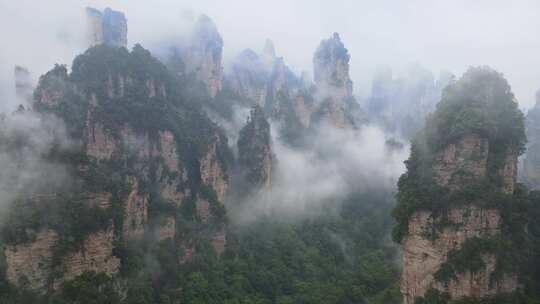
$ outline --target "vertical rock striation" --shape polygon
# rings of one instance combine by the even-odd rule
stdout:
[[[252,49],[248,49],[241,52],[234,60],[228,72],[228,79],[233,90],[240,96],[248,100],[257,105],[264,106],[266,102],[267,86],[269,75],[269,66],[264,63],[260,57]]]
[[[247,105],[252,106],[257,105],[263,108],[266,114],[280,121],[285,115],[284,111],[295,110],[291,108],[292,102],[302,88],[301,80],[293,73],[285,63],[282,57],[276,57],[275,50],[272,42],[268,39],[260,56],[251,49],[245,50],[236,57],[231,66],[228,72],[227,77],[233,90],[240,96],[248,101]]]
[[[209,145],[205,154],[200,161],[200,169],[201,179],[204,185],[208,186],[216,192],[217,198],[219,201],[223,201],[228,185],[227,176],[223,167],[223,165],[220,159],[218,150],[222,140],[216,133],[213,137],[213,139]]]
[[[223,251],[226,239],[223,202],[228,184],[228,175],[225,161],[228,150],[227,142],[220,129],[207,118],[202,111],[184,107],[183,95],[177,94],[176,80],[163,65],[137,44],[131,53],[123,48],[100,45],[75,58],[70,74],[65,66],[58,66],[41,77],[35,95],[34,109],[40,113],[54,113],[66,124],[70,138],[74,143],[75,157],[57,156],[72,174],[74,185],[67,189],[50,189],[51,193],[37,193],[36,197],[48,197],[47,203],[30,201],[31,206],[45,212],[70,213],[69,223],[47,222],[47,218],[24,229],[25,222],[18,222],[11,239],[4,245],[7,268],[7,279],[14,285],[44,292],[60,288],[63,283],[90,271],[114,275],[119,271],[120,261],[113,253],[114,246],[123,246],[131,240],[155,235],[155,241],[166,240],[181,247],[195,239],[207,238],[219,256]],[[194,202],[197,216],[189,215],[190,209],[183,206]],[[185,251],[193,255],[195,248],[188,246]],[[186,227],[196,227],[196,230],[188,232]],[[111,19],[119,17],[111,13]],[[179,219],[184,226],[179,228]]]
[[[31,102],[34,88],[32,82],[32,78],[30,72],[26,68],[19,66],[15,66],[14,71],[15,91],[16,95],[21,101],[26,102]]]
[[[270,126],[261,108],[255,105],[252,110],[247,123],[240,132],[240,136],[238,142],[238,150],[239,156],[238,161],[241,168],[241,177],[246,184],[252,189],[270,188],[273,171],[275,164],[275,157],[272,152],[271,141]]]
[[[125,16],[122,12],[117,11],[107,8],[102,12],[94,8],[88,7],[86,9],[88,35],[87,33],[89,44],[92,46],[103,44],[116,47],[127,47],[127,20]]]
[[[201,15],[196,22],[192,33],[188,43],[180,52],[182,55],[182,59],[185,65],[185,72],[195,74],[196,78],[206,84],[210,97],[215,97],[222,87],[222,63],[223,41],[213,21],[207,15]]]
[[[440,105],[427,123],[426,129],[415,137],[407,165],[407,171],[399,180],[398,205],[394,211],[398,224],[394,231],[394,236],[401,245],[401,257],[402,269],[400,285],[405,304],[414,304],[419,299],[446,304],[446,299],[455,300],[465,298],[481,299],[510,294],[520,289],[518,258],[514,257],[523,232],[517,228],[509,230],[504,227],[526,227],[520,220],[519,211],[508,208],[508,204],[517,204],[521,198],[515,187],[517,171],[517,159],[524,149],[525,137],[522,117],[509,86],[500,74],[486,67],[472,68],[459,80],[449,86],[444,92]],[[463,113],[470,113],[464,119]],[[443,297],[438,300],[429,297]]]
[[[120,267],[120,260],[113,255],[114,240],[113,225],[111,220],[103,228],[89,234],[75,247],[67,247],[66,241],[53,229],[44,227],[37,231],[30,240],[9,244],[5,248],[4,253],[6,257],[7,270],[6,275],[9,282],[15,286],[29,289],[44,293],[51,289],[57,289],[63,282],[68,281],[86,272],[92,271],[105,273],[111,275],[117,273]],[[84,196],[83,204],[102,209],[110,208],[110,195],[106,193],[93,194],[89,193]],[[46,195],[38,195],[29,203],[34,206],[42,204],[47,204],[46,199],[54,199],[54,196]]]
[[[331,38],[322,41],[316,51],[313,58],[314,74],[314,80],[316,85],[324,97],[332,98],[333,102],[342,102],[343,100],[352,96],[352,82],[349,76],[349,65],[350,55],[342,42],[338,33],[334,33]]]
[[[536,95],[536,103],[534,107],[528,111],[526,118],[526,128],[528,143],[526,153],[522,163],[522,169],[523,167],[521,178],[528,186],[534,189],[540,189],[540,91],[538,91]]]
[[[338,33],[334,33],[330,38],[322,41],[316,51],[313,58],[314,71],[315,91],[316,100],[320,100],[317,108],[314,112],[316,120],[325,122],[337,128],[350,128],[354,127],[354,121],[352,115],[352,110],[355,102],[352,93],[352,82],[349,75],[349,65],[350,55],[342,42]]]
[[[414,304],[415,298],[424,296],[427,291],[432,288],[448,294],[451,298],[470,297],[485,297],[514,291],[519,287],[517,274],[506,274],[493,284],[491,279],[496,269],[496,257],[491,254],[485,254],[482,258],[485,264],[481,270],[475,272],[469,271],[457,274],[456,278],[446,282],[441,282],[435,279],[436,274],[447,260],[449,254],[452,250],[459,249],[468,239],[497,236],[501,234],[501,216],[498,209],[476,206],[471,204],[467,206],[450,208],[446,217],[440,217],[428,211],[416,211],[411,217],[408,223],[408,235],[401,241],[402,257],[401,292],[404,296],[404,304]],[[467,134],[455,143],[450,144],[437,153],[433,166],[434,177],[438,185],[456,192],[468,186],[479,182],[486,178],[488,171],[489,142],[477,134]],[[500,177],[505,181],[499,190],[510,194],[513,190],[516,171],[502,171]],[[518,156],[509,154],[504,159],[504,167],[515,168]],[[442,227],[434,238],[429,237],[435,227]]]

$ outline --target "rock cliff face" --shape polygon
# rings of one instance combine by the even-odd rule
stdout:
[[[540,189],[540,91],[537,92],[536,105],[527,113],[526,120],[526,128],[528,143],[527,151],[523,160],[522,165],[523,169],[521,179],[530,187],[534,189]]]
[[[276,59],[276,55],[275,48],[273,43],[270,39],[266,39],[261,55],[262,62],[266,65],[271,67]]]
[[[401,244],[402,261],[401,288],[405,304],[413,304],[420,297],[426,302],[441,301],[432,297],[441,297],[453,300],[468,298],[482,299],[517,292],[521,285],[519,278],[521,270],[519,246],[519,239],[526,238],[526,221],[519,220],[525,216],[519,206],[523,196],[522,187],[516,191],[517,157],[524,151],[525,135],[522,114],[517,107],[511,90],[505,79],[497,72],[485,67],[472,68],[461,78],[447,87],[435,112],[426,123],[426,129],[414,138],[406,173],[402,175],[398,184],[398,204],[394,214],[399,221],[393,234]],[[471,116],[464,120],[463,113]]]
[[[238,142],[239,163],[242,171],[241,173],[243,181],[248,184],[252,188],[257,189],[270,187],[271,183],[275,160],[272,150],[271,143],[270,127],[261,108],[256,105],[251,111],[251,115],[246,125],[240,132],[240,136]]]
[[[194,25],[194,29],[191,36],[188,40],[187,45],[183,46],[180,52],[185,68],[185,73],[194,73],[197,79],[206,84],[209,93],[211,97],[215,97],[222,87],[222,61],[223,41],[213,21],[207,15],[201,15]]]
[[[122,12],[117,11],[107,8],[102,12],[96,9],[88,7],[86,10],[88,29],[88,39],[91,46],[102,44],[118,47],[127,47],[127,22],[126,18]]]
[[[486,177],[487,169],[488,153],[489,149],[487,139],[481,137],[475,134],[471,134],[465,136],[456,143],[450,144],[437,154],[434,166],[435,179],[439,184],[452,190],[457,190],[465,186],[470,182],[474,182]]]
[[[7,262],[7,278],[13,285],[38,291],[44,293],[50,288],[57,289],[63,282],[71,280],[85,272],[91,271],[102,272],[112,275],[118,271],[120,266],[120,260],[113,256],[113,231],[111,229],[92,234],[86,239],[79,250],[73,251],[59,261],[55,261],[53,253],[58,239],[56,233],[51,230],[45,230],[38,232],[35,241],[18,245],[10,245],[6,247],[5,252]]]
[[[305,96],[300,94],[300,95],[296,96],[294,103],[294,111],[300,123],[303,128],[308,129],[310,126],[311,122],[312,108],[312,104],[308,103]]]
[[[57,289],[63,282],[71,280],[87,271],[103,272],[110,275],[117,273],[120,266],[120,260],[113,255],[113,245],[114,237],[112,221],[103,229],[89,234],[77,248],[73,248],[62,254],[58,254],[58,247],[62,246],[57,232],[51,229],[43,228],[37,232],[33,240],[16,244],[7,245],[4,252],[6,259],[7,268],[6,275],[9,282],[15,286],[38,291],[44,293],[51,289]],[[89,206],[105,209],[110,207],[110,195],[106,193],[93,194],[88,193],[84,202]],[[34,203],[40,204],[40,200]]]
[[[318,108],[314,111],[318,120],[324,121],[338,128],[350,128],[354,126],[354,122],[351,116],[351,106],[354,99],[352,95],[352,82],[349,76],[349,65],[350,55],[342,42],[338,33],[334,33],[332,37],[321,42],[314,55],[313,61],[314,69],[314,78],[316,90],[315,94],[316,99],[320,100]]]
[[[439,282],[433,277],[447,259],[448,253],[452,250],[458,248],[468,239],[475,237],[493,236],[500,233],[500,215],[498,210],[490,209],[483,209],[472,206],[449,211],[448,220],[453,226],[444,228],[434,241],[425,235],[430,232],[440,219],[434,219],[430,212],[422,211],[416,212],[412,217],[409,223],[409,235],[402,243],[402,258],[401,291],[404,297],[404,304],[413,304],[416,297],[424,296],[431,287],[447,293],[453,298],[458,298],[466,296],[482,297],[511,292],[517,289],[518,285],[517,275],[506,275],[491,285],[491,275],[495,272],[496,259],[491,255],[484,255],[485,268],[473,273],[469,271],[457,274],[457,278],[447,283]]]
[[[241,53],[234,61],[226,75],[226,84],[231,86],[232,90],[245,101],[240,106],[260,106],[269,120],[276,122],[281,137],[293,144],[306,132],[322,123],[339,128],[355,128],[364,121],[364,116],[352,93],[352,82],[349,76],[349,61],[350,57],[339,36],[336,32],[331,38],[322,41],[315,53],[313,59],[315,84],[304,73],[301,78],[294,74],[285,63],[282,57],[277,56],[273,43],[267,40],[262,52],[258,54],[251,50],[247,50]]]
[[[249,49],[237,56],[226,73],[226,86],[238,96],[237,106],[245,108],[256,106],[261,107],[266,117],[276,123],[279,133],[291,143],[310,127],[314,109],[311,82],[303,80],[294,74],[286,64],[283,58],[277,56],[272,42],[268,39],[260,55]]]
[[[215,135],[213,141],[209,146],[205,155],[200,161],[200,165],[201,179],[203,183],[207,186],[211,187],[216,193],[218,200],[223,201],[228,185],[227,176],[221,163],[219,159],[218,152],[218,147],[220,144],[220,140],[219,136]]]
[[[131,53],[124,49],[106,46],[96,46],[74,60],[72,73],[68,73],[65,66],[57,66],[42,77],[36,90],[34,107],[37,111],[54,113],[64,120],[74,143],[80,144],[76,148],[78,158],[66,160],[77,186],[68,191],[77,197],[82,197],[81,212],[100,209],[102,226],[85,233],[77,246],[68,248],[60,254],[56,250],[60,241],[65,242],[73,232],[66,228],[45,225],[35,232],[36,236],[6,244],[5,249],[8,281],[16,286],[45,291],[59,288],[63,282],[73,279],[87,271],[103,272],[109,274],[118,273],[120,259],[112,254],[116,245],[154,235],[156,240],[170,240],[180,246],[191,243],[185,239],[185,231],[178,232],[178,217],[184,203],[190,200],[195,201],[200,229],[210,230],[208,241],[214,245],[216,254],[223,253],[226,237],[223,216],[214,214],[220,208],[227,189],[228,175],[223,156],[227,154],[227,144],[219,129],[200,111],[184,109],[179,94],[169,94],[175,89],[176,81],[156,59],[138,45]],[[131,66],[129,62],[143,62],[152,67],[145,74]],[[66,208],[56,202],[56,195],[49,193],[51,208]],[[134,119],[134,115],[155,115],[156,120],[148,116],[143,119]],[[195,248],[187,246],[186,251],[195,253]],[[184,223],[190,215],[182,215]],[[106,60],[126,65],[114,65]],[[164,112],[159,112],[163,107],[169,108]],[[188,168],[187,164],[199,164]],[[178,116],[180,112],[189,114]],[[167,125],[163,121],[174,122]],[[189,256],[179,258],[189,260]]]
[[[89,271],[98,272],[103,272],[110,275],[117,273],[120,266],[120,260],[113,255],[113,247],[114,233],[113,235],[112,225],[109,229],[89,235],[87,239],[85,239],[81,250],[69,253],[67,256],[62,259],[60,267],[64,270],[64,276],[54,282],[53,288],[57,289],[63,282],[71,280],[84,273]]]
[[[340,102],[341,100],[352,96],[352,82],[349,76],[349,65],[350,55],[342,42],[338,33],[334,33],[331,38],[322,41],[315,53],[313,58],[314,72],[314,78],[316,86],[322,91],[322,94],[333,98],[335,102]]]
[[[282,118],[283,113],[302,87],[301,81],[287,66],[282,57],[276,57],[275,50],[272,42],[267,40],[263,50],[259,55],[250,49],[245,50],[239,55],[235,59],[227,73],[227,79],[230,83],[233,90],[240,96],[248,100],[247,105],[251,106],[258,105],[262,107],[266,114],[278,119]]]
[[[14,74],[15,88],[16,95],[21,101],[26,102],[30,102],[32,99],[33,89],[34,89],[30,72],[26,68],[19,66],[15,66],[14,70]]]
[[[57,234],[53,231],[40,231],[33,242],[28,243],[21,245],[6,246],[5,251],[7,266],[6,276],[9,281],[16,286],[23,286],[27,285],[30,288],[42,290],[46,290],[48,279],[51,273],[52,247],[56,242],[57,238]]]
[[[413,214],[408,224],[408,234],[401,243],[402,257],[401,291],[404,297],[404,304],[414,304],[415,298],[424,296],[427,291],[432,288],[448,294],[451,298],[470,297],[483,297],[515,291],[519,286],[517,274],[504,274],[502,278],[492,283],[492,276],[496,269],[496,257],[490,253],[482,256],[484,267],[480,270],[473,273],[469,271],[456,274],[456,278],[446,282],[437,281],[434,277],[436,273],[446,261],[450,252],[461,247],[464,242],[472,238],[496,236],[501,234],[501,216],[499,210],[495,209],[483,208],[472,205],[451,208],[445,218],[434,216],[430,211],[418,211]],[[490,150],[488,140],[476,134],[467,134],[457,141],[448,145],[437,153],[433,166],[434,178],[438,184],[452,191],[456,191],[485,179],[488,173],[488,163]],[[517,154],[509,150],[504,158],[504,164],[497,173],[502,181],[500,189],[503,193],[513,193],[516,174]],[[443,230],[437,232],[435,239],[430,237],[432,230],[441,225]]]
[[[125,202],[123,222],[123,238],[127,240],[133,238],[141,237],[144,235],[148,220],[148,194],[141,193],[139,187],[139,181],[133,177],[128,177],[128,184],[131,188]]]
[[[279,119],[283,119],[287,113],[283,112],[294,111],[291,104],[294,102],[294,98],[299,95],[301,88],[302,90],[300,81],[285,64],[285,63],[282,57],[274,59],[267,85],[266,101],[264,105],[265,112],[272,117]]]
[[[57,65],[54,69],[48,72],[42,76],[38,85],[35,92],[35,95],[40,104],[43,104],[49,106],[55,106],[59,104],[65,97],[68,91],[72,91],[72,87],[69,86],[67,70],[65,66],[61,66]]]
[[[266,64],[255,52],[250,49],[246,49],[235,58],[227,75],[233,89],[237,94],[247,99],[255,104],[262,106],[266,103],[267,83],[269,75],[269,70],[271,66]]]

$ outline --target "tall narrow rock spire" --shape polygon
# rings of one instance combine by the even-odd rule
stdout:
[[[29,102],[32,98],[33,91],[33,87],[31,75],[29,71],[25,68],[20,66],[15,66],[14,70],[14,74],[15,88],[16,96],[23,101]]]
[[[316,120],[324,121],[338,128],[353,128],[355,125],[353,113],[356,107],[352,93],[352,82],[349,75],[349,64],[350,56],[341,39],[338,33],[334,33],[331,37],[322,41],[316,51],[313,58],[315,87],[316,91],[316,95],[320,102],[319,109],[315,110]]]
[[[508,256],[519,256],[519,243],[525,233],[521,211],[508,207],[521,199],[515,191],[517,159],[524,149],[525,138],[522,115],[514,101],[514,97],[506,80],[498,73],[486,67],[469,69],[461,79],[448,86],[436,111],[428,121],[424,132],[419,132],[413,143],[406,171],[399,180],[398,207],[393,211],[398,223],[394,230],[394,238],[401,244],[402,270],[400,286],[405,304],[424,303],[445,303],[449,300],[472,299],[485,299],[512,293],[519,288],[520,267],[517,260],[508,261]],[[511,226],[516,229],[502,229]]]
[[[189,44],[183,52],[184,53],[183,60],[185,64],[187,73],[194,73],[199,80],[206,84],[209,93],[211,97],[215,97],[222,87],[222,63],[223,41],[214,22],[207,15],[201,15],[195,23]]]
[[[262,61],[268,66],[271,66],[274,62],[276,58],[276,55],[274,45],[271,39],[266,39],[265,44],[262,51],[261,56]]]
[[[314,71],[314,80],[317,86],[324,90],[329,90],[326,94],[337,99],[351,97],[352,95],[352,82],[349,75],[349,65],[350,55],[342,42],[338,33],[334,33],[331,38],[322,41],[316,51],[313,59]]]
[[[94,8],[87,7],[86,12],[88,28],[87,38],[91,46],[102,44],[119,47],[127,47],[127,20],[125,16],[122,12],[117,11],[107,8],[102,12]]]
[[[274,166],[275,158],[272,152],[271,143],[270,126],[264,115],[262,108],[258,106],[253,106],[251,113],[247,123],[240,132],[240,136],[238,141],[239,163],[242,168],[242,175],[243,181],[256,189],[270,187]]]

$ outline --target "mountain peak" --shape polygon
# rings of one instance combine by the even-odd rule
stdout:
[[[274,61],[276,57],[275,49],[272,40],[268,39],[266,39],[262,52],[261,56],[264,63],[268,65],[271,65]]]
[[[119,47],[127,47],[127,20],[125,16],[122,12],[113,10],[107,7],[103,12],[91,7],[87,7],[86,12],[88,27],[88,39],[91,46],[102,44]]]

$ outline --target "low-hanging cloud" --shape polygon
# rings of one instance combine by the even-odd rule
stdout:
[[[269,189],[265,189],[246,199],[240,204],[240,208],[231,208],[231,218],[238,223],[248,223],[262,216],[268,215],[287,216],[300,216],[316,210],[324,205],[333,204],[341,201],[353,193],[369,191],[393,191],[397,180],[405,168],[403,162],[409,154],[408,147],[404,146],[398,148],[388,145],[385,135],[379,128],[372,126],[365,126],[358,130],[338,129],[328,125],[319,126],[309,140],[313,145],[308,149],[293,148],[283,143],[278,137],[274,136],[273,141],[273,148],[277,160],[275,174],[272,181],[272,185]]]
[[[29,196],[36,194],[52,193],[56,190],[62,189],[68,185],[70,180],[68,168],[57,161],[48,158],[49,154],[53,148],[59,151],[72,148],[72,144],[68,139],[64,125],[61,121],[53,116],[43,115],[27,110],[4,114],[0,117],[0,168],[0,214],[4,214],[1,210],[7,206],[15,199],[22,196]]]
[[[0,30],[3,44],[0,53],[0,97],[10,93],[14,64],[27,66],[36,78],[56,63],[70,63],[74,56],[85,49],[84,37],[85,29],[84,7],[93,6],[102,9],[108,6],[125,12],[128,19],[128,44],[140,43],[150,48],[160,42],[186,31],[186,16],[205,13],[214,20],[224,39],[224,56],[226,60],[233,58],[244,48],[261,49],[266,38],[274,40],[277,52],[294,71],[311,70],[313,52],[321,40],[338,31],[351,55],[351,73],[357,94],[367,95],[374,71],[381,64],[402,72],[410,63],[419,63],[434,71],[449,70],[458,76],[470,66],[489,65],[506,75],[522,107],[533,106],[535,92],[540,85],[540,69],[533,68],[540,65],[540,43],[536,29],[540,27],[540,2],[533,0],[504,1],[500,0],[458,1],[346,1],[303,0],[297,1],[278,0],[274,1],[157,0],[152,2],[140,0],[94,0],[78,1],[66,0],[44,1],[22,0],[0,0]],[[3,99],[2,108],[12,99]]]

